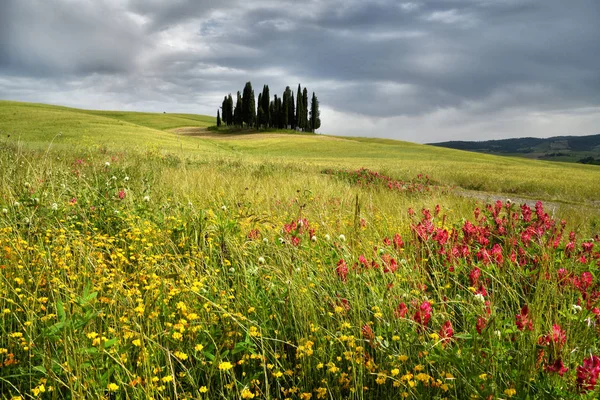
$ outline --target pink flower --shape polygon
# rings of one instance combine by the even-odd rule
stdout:
[[[476,325],[476,329],[479,334],[482,334],[483,329],[485,329],[487,322],[483,317],[479,317],[477,320]]]
[[[583,365],[577,368],[577,385],[580,390],[587,391],[593,390],[595,388],[600,371],[600,358],[592,354],[589,358],[583,360]]]
[[[428,301],[424,301],[420,306],[415,313],[413,318],[415,322],[423,327],[427,326],[431,318],[431,312],[432,310],[431,305]]]
[[[120,198],[121,200],[125,198],[126,196],[126,192],[124,190],[120,190],[118,193],[119,200]]]
[[[548,345],[553,344],[559,351],[563,347],[566,341],[566,334],[564,330],[558,324],[554,324],[550,333],[546,335],[541,336],[537,343],[540,345]]]
[[[558,373],[561,377],[567,372],[569,368],[565,367],[564,363],[563,363],[562,359],[558,358],[552,365],[548,365],[545,369],[549,372],[553,372]]]
[[[403,302],[401,303],[400,303],[394,311],[394,316],[397,318],[404,318],[406,315],[408,311],[408,309],[407,305]]]
[[[453,335],[453,330],[452,325],[450,320],[447,320],[440,329],[439,336],[442,341],[448,341],[452,339]]]
[[[384,254],[382,257],[384,267],[383,270],[384,273],[395,273],[398,267],[396,260],[387,254]]]
[[[404,243],[401,237],[397,232],[394,236],[393,240],[394,246],[396,250],[403,248],[404,244]]]
[[[342,282],[346,282],[348,272],[348,268],[344,260],[340,259],[337,264],[336,271],[336,272],[338,276],[342,281]]]
[[[527,329],[531,331],[533,330],[533,324],[529,317],[529,310],[527,305],[526,304],[521,308],[521,313],[516,315],[516,325],[518,329],[522,331],[525,329]]]
[[[368,324],[364,324],[361,330],[361,331],[364,338],[369,342],[373,342],[375,338],[375,335],[371,328]]]
[[[469,278],[471,282],[471,286],[475,287],[478,286],[480,275],[481,277],[481,270],[478,268],[476,267],[472,269],[469,274]]]

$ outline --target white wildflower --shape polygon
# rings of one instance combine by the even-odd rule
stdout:
[[[316,242],[317,241],[317,237],[313,235],[311,238],[312,243],[313,242]]]
[[[474,295],[475,299],[482,303],[485,303],[485,299],[483,295],[480,293],[478,293]]]
[[[51,208],[51,209],[55,211],[58,210],[58,204],[56,203],[52,203]]]
[[[260,264],[265,264],[265,258],[261,256],[261,257],[258,258],[259,265]]]
[[[340,241],[344,242],[346,239],[345,235],[341,234],[340,234],[338,238]]]
[[[330,242],[331,238],[329,234],[327,234],[326,233],[325,238],[328,242],[329,240]]]
[[[149,202],[150,201],[150,197],[147,195],[143,197],[143,201],[145,202]]]
[[[226,211],[227,209],[227,208],[224,204],[221,208],[221,210]]]

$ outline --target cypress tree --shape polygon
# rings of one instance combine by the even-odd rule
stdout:
[[[217,112],[217,127],[220,127],[221,125],[221,119],[219,109]]]
[[[266,128],[268,128],[272,125],[271,118],[270,96],[268,84],[263,86],[262,101],[262,106],[264,114],[264,123]]]
[[[303,127],[302,125],[303,130],[307,131],[309,130],[308,109],[309,108],[308,103],[308,92],[306,87],[303,89],[302,100],[304,106],[303,109]]]
[[[259,93],[257,103],[256,117],[257,115],[256,122],[256,126],[258,130],[264,123],[264,113],[262,107],[262,93]]]
[[[256,122],[257,114],[255,98],[255,94],[253,89],[251,89],[250,94],[250,96],[248,100],[248,114],[247,116],[248,120],[246,121],[248,127],[252,127],[255,126]]]
[[[243,125],[242,110],[242,97],[239,91],[237,93],[237,100],[235,108],[233,115],[234,124],[237,126],[241,127]]]
[[[289,121],[289,95],[290,91],[288,86],[285,90],[283,94],[282,102],[281,117],[281,124],[283,125],[281,128],[287,129]]]
[[[311,99],[310,121],[310,126],[311,132],[315,132],[320,127],[321,123],[320,119],[319,104],[318,100],[314,92],[313,91],[312,101]]]
[[[229,94],[227,100],[227,113],[226,124],[229,126],[233,125],[234,122],[233,101],[231,94]]]
[[[290,89],[291,95],[289,98],[288,115],[289,124],[291,125],[291,129],[295,129],[296,127],[295,112],[294,100],[294,96],[293,91],[292,93]]]
[[[247,124],[248,127],[252,126],[256,115],[255,102],[251,82],[247,82],[243,90],[242,105],[242,118],[243,122]]]
[[[269,112],[270,116],[269,119],[269,127],[273,127],[275,126],[274,119],[275,121],[275,116],[274,101],[270,101],[269,106]]]
[[[221,107],[223,120],[226,124],[227,118],[227,109],[228,101],[227,96],[225,96]]]
[[[299,83],[298,88],[296,100],[296,125],[299,129],[303,129],[304,128],[303,117],[303,101],[301,87]]]

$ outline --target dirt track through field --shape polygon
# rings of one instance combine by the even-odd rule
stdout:
[[[210,131],[206,128],[198,127],[182,127],[180,128],[171,129],[170,131],[177,134],[185,136],[189,136],[207,139],[232,140],[251,140],[273,138],[288,138],[292,136],[312,138],[317,138],[321,140],[352,141],[352,139],[347,139],[321,135],[305,135],[299,134],[297,135],[285,133],[218,133]]]

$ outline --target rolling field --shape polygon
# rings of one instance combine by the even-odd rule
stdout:
[[[0,100],[0,398],[247,399],[331,399],[598,398],[597,378],[600,374],[599,342],[600,300],[600,167],[499,157],[388,140],[263,132],[255,135],[195,136],[176,133],[178,128],[206,129],[215,119],[196,115],[92,111]]]

